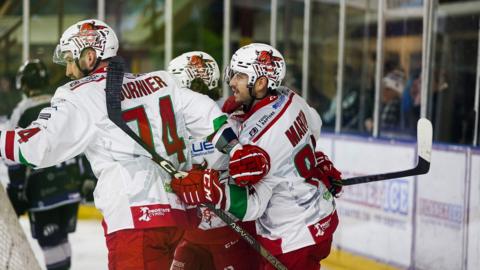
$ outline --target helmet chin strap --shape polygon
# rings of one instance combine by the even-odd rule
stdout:
[[[248,104],[244,104],[243,108],[244,110],[244,112],[248,112],[253,106],[256,100],[261,100],[271,95],[272,93],[272,91],[268,87],[264,96],[259,98],[257,97],[256,96],[253,91],[254,86],[250,86],[252,87],[248,87],[250,98],[251,96],[251,99]]]
[[[250,111],[250,110],[254,103],[257,99],[253,92],[253,86],[249,87],[248,86],[249,95],[251,98],[249,102],[245,104],[243,104],[243,111],[246,112]]]

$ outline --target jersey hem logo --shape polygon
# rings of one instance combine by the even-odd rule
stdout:
[[[141,228],[164,227],[177,226],[184,227],[190,225],[185,210],[179,209],[172,209],[170,205],[166,204],[154,204],[152,205],[147,205],[133,206],[130,208],[133,221],[135,228]]]

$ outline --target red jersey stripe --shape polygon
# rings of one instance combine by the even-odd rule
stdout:
[[[8,131],[6,132],[5,145],[5,152],[6,158],[11,160],[14,161],[14,145],[15,131]]]
[[[284,113],[291,103],[293,98],[295,94],[290,94],[289,98],[285,105],[277,116],[265,127],[262,130],[257,136],[252,139],[252,142],[257,142],[264,133],[269,130],[270,127],[273,126]]]

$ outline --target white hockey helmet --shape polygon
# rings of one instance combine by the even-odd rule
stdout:
[[[237,50],[232,57],[230,63],[225,72],[225,81],[228,83],[233,76],[237,73],[243,73],[248,75],[248,87],[251,89],[258,78],[264,76],[268,79],[268,88],[275,89],[280,85],[285,76],[286,68],[284,58],[278,50],[268,44],[256,43],[252,43]]]
[[[170,61],[168,67],[168,72],[173,74],[182,87],[190,88],[192,81],[196,78],[201,78],[210,90],[217,88],[219,83],[220,73],[218,65],[212,56],[207,53],[199,51],[192,51],[183,54]]]
[[[53,62],[58,64],[65,65],[64,53],[71,52],[75,60],[79,59],[82,52],[85,48],[90,48],[94,49],[99,60],[107,59],[116,56],[119,46],[118,38],[112,28],[102,21],[94,19],[90,19],[86,20],[80,21],[71,26],[63,33],[59,43],[54,51]]]

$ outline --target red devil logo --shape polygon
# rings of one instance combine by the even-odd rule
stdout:
[[[280,57],[273,56],[273,51],[271,50],[269,51],[256,51],[257,57],[256,61],[260,64],[272,66],[274,66],[274,62],[280,61],[283,59]]]
[[[92,30],[96,30],[95,29],[94,23],[85,23],[81,25],[80,28],[80,32]]]
[[[203,55],[193,55],[187,59],[189,60],[188,65],[189,66],[191,66],[195,68],[206,68],[209,66],[206,64],[212,62],[212,60],[206,59],[203,58]]]
[[[93,22],[83,23],[80,27],[79,32],[84,32],[89,31],[102,29],[106,28],[105,26],[95,25],[95,22],[91,21]]]
[[[188,65],[193,67],[196,68],[204,68],[206,67],[205,60],[204,60],[202,55],[194,55],[190,57]]]

